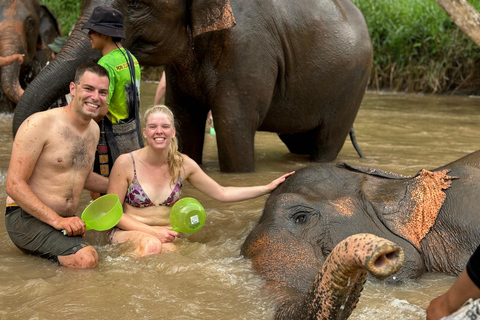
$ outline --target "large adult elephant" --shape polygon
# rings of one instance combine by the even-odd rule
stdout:
[[[25,54],[22,66],[16,63],[5,66],[0,69],[0,79],[2,87],[0,91],[0,112],[13,111],[23,93],[25,88],[41,70],[51,58],[50,50],[46,45],[53,42],[55,38],[61,36],[61,30],[57,20],[53,13],[45,6],[39,4],[37,0],[19,0],[15,1],[7,0],[0,0],[0,56],[6,56],[17,53]]]
[[[182,151],[201,164],[206,116],[211,108],[214,119],[221,170],[227,172],[245,172],[254,170],[254,139],[256,130],[277,132],[291,152],[310,155],[312,160],[321,162],[335,160],[353,123],[364,94],[372,62],[372,48],[366,24],[360,11],[348,0],[255,1],[225,0],[161,0],[157,1],[117,0],[106,1],[86,0],[80,19],[63,53],[31,88],[31,93],[22,100],[15,115],[14,132],[27,116],[46,107],[67,89],[65,80],[73,78],[73,66],[96,56],[88,49],[88,37],[80,28],[91,13],[93,7],[102,4],[112,5],[123,12],[126,31],[126,45],[143,65],[165,65],[167,80],[166,104],[172,108],[178,121],[177,132],[181,140]],[[45,92],[43,83],[49,83],[49,90]]]
[[[258,223],[245,240],[241,251],[244,256],[251,259],[254,266],[266,280],[291,293],[286,296],[286,302],[299,300],[299,293],[305,294],[322,264],[336,245],[349,236],[360,233],[370,233],[397,243],[403,249],[405,256],[404,266],[396,275],[397,281],[416,278],[426,272],[441,272],[457,276],[465,267],[466,262],[480,243],[480,217],[478,213],[480,202],[480,151],[476,151],[456,161],[431,171],[421,170],[417,175],[408,177],[372,168],[350,166],[345,164],[316,164],[298,170],[274,191],[267,200],[263,214]]]

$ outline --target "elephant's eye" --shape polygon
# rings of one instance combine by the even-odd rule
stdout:
[[[297,214],[296,216],[295,214],[294,220],[295,218],[295,223],[303,223],[305,222],[307,218],[305,214]]]
[[[34,22],[33,18],[30,17],[26,19],[25,23],[25,27],[27,31],[27,32],[31,32],[35,30],[35,20]]]
[[[140,3],[139,2],[141,1],[137,0],[134,0],[129,2],[128,9],[137,10],[139,7]]]
[[[134,10],[138,10],[142,8],[143,7],[148,7],[151,5],[145,0],[133,0],[129,2],[128,9]]]
[[[290,218],[294,223],[298,224],[302,224],[307,222],[311,215],[319,213],[312,208],[301,205],[292,208],[290,208],[294,211]]]

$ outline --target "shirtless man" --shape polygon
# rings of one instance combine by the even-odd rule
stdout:
[[[109,83],[108,72],[96,63],[88,63],[78,67],[74,81],[70,85],[70,92],[73,99],[67,106],[36,113],[26,119],[20,127],[15,138],[6,182],[7,204],[5,220],[6,228],[13,243],[24,252],[52,260],[65,267],[87,268],[96,266],[98,258],[96,250],[84,240],[85,224],[76,214],[83,188],[98,192],[107,193],[108,179],[97,174],[92,171],[96,147],[99,139],[99,127],[93,119],[97,117],[101,109],[106,108]],[[62,230],[66,230],[68,236],[63,235]]]

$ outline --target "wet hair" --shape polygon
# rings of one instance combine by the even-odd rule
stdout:
[[[167,160],[170,174],[172,175],[172,183],[176,183],[177,176],[179,178],[181,168],[183,164],[183,158],[178,150],[178,140],[176,136],[172,138],[168,151]],[[147,109],[144,115],[145,125],[147,125],[148,117],[155,113],[162,113],[166,115],[170,121],[174,130],[175,126],[174,116],[171,110],[167,106],[163,105],[154,105]]]
[[[80,80],[83,76],[86,71],[92,72],[93,73],[101,77],[107,77],[110,81],[108,71],[102,66],[98,65],[97,63],[91,62],[86,62],[78,67],[76,70],[75,79],[74,77],[74,82],[77,86],[80,82]]]

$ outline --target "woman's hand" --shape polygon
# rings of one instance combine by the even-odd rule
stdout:
[[[275,189],[282,183],[287,179],[285,178],[287,178],[295,173],[295,171],[292,171],[292,172],[285,174],[278,178],[274,180],[266,186],[270,193],[271,192]]]
[[[173,242],[179,235],[179,233],[175,231],[171,230],[171,227],[155,226],[152,226],[153,232],[154,230],[154,234],[162,243],[166,243]]]

